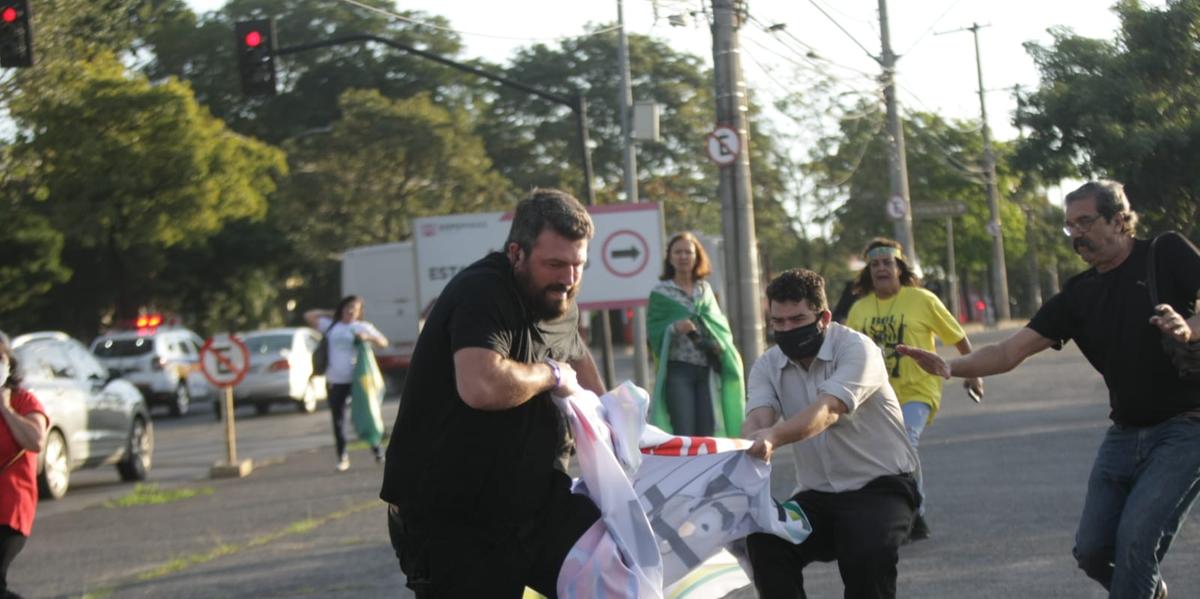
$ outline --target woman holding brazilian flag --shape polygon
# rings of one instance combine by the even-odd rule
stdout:
[[[655,390],[652,399],[651,420],[654,425],[677,435],[704,436],[739,436],[744,413],[744,381],[742,360],[734,345],[729,325],[717,302],[711,286],[705,279],[711,271],[708,257],[698,239],[688,231],[673,236],[667,246],[660,282],[650,294],[647,315],[648,340],[657,365]]]

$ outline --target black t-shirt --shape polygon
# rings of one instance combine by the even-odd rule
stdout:
[[[570,446],[565,421],[546,391],[517,407],[499,412],[471,409],[458,395],[453,355],[462,348],[487,348],[520,363],[536,363],[548,357],[562,361],[577,360],[587,351],[578,332],[578,311],[574,303],[566,315],[553,321],[533,321],[523,301],[506,255],[494,252],[455,275],[438,298],[419,337],[411,362],[387,453],[381,499],[398,506],[408,517],[445,516],[468,521],[474,519],[517,523],[536,515],[550,494],[555,469],[564,470]]]
[[[1133,426],[1150,426],[1182,413],[1200,413],[1200,384],[1183,381],[1162,350],[1160,330],[1149,322],[1153,312],[1146,281],[1148,241],[1136,239],[1130,256],[1115,269],[1101,274],[1094,267],[1071,278],[1062,290],[1041,307],[1027,326],[1042,336],[1056,341],[1056,349],[1073,338],[1089,362],[1103,376],[1109,390],[1110,418],[1116,423]],[[1155,257],[1159,302],[1169,304],[1186,318],[1192,315],[1200,287],[1200,252],[1184,238],[1175,233],[1161,236],[1155,247]]]

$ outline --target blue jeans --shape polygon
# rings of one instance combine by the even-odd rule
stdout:
[[[931,410],[931,405],[918,401],[912,401],[901,405],[906,432],[911,445],[914,449],[918,448],[920,438],[926,426]],[[923,515],[925,511],[926,497],[923,485],[923,470],[919,467],[915,474],[917,480],[918,492],[922,499],[917,511],[918,515]]]
[[[1110,597],[1126,599],[1152,598],[1160,582],[1159,565],[1200,491],[1200,417],[1178,416],[1153,426],[1133,427],[1113,424],[1106,433],[1093,466],[1073,552],[1080,568],[1110,591]]]
[[[696,436],[713,436],[715,429],[715,420],[710,389],[710,367],[696,365],[680,361],[669,361],[667,365],[665,386],[666,404],[673,433],[677,435]],[[738,431],[726,431],[727,434],[736,435]]]

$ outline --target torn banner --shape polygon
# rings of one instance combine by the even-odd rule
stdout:
[[[780,505],[770,497],[770,466],[742,452],[751,442],[735,439],[672,436],[644,422],[649,399],[645,391],[628,382],[600,398],[588,392],[556,401],[574,432],[580,474],[575,491],[590,496],[600,509],[603,518],[576,543],[564,563],[558,581],[558,596],[582,599],[605,597],[662,597],[664,589],[733,542],[755,532],[768,532],[795,543],[805,540],[812,528],[800,509],[792,503]]]

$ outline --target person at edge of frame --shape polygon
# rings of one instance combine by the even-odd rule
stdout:
[[[1184,343],[1200,340],[1200,315],[1194,311],[1200,288],[1200,251],[1179,234],[1165,234],[1156,241],[1155,266],[1161,304],[1152,305],[1148,285],[1148,253],[1150,241],[1135,238],[1137,219],[1120,182],[1090,181],[1067,195],[1064,228],[1077,254],[1092,267],[1070,279],[1059,293],[1045,302],[1027,325],[1003,341],[948,362],[933,353],[904,345],[897,348],[928,372],[945,377],[979,377],[1011,371],[1029,357],[1048,348],[1060,349],[1073,339],[1089,363],[1101,374],[1107,387],[1112,424],[1102,440],[1092,468],[1073,551],[1079,567],[1117,599],[1164,599],[1169,592],[1158,568],[1200,491],[1200,383],[1184,380],[1161,347],[1164,335]]]

